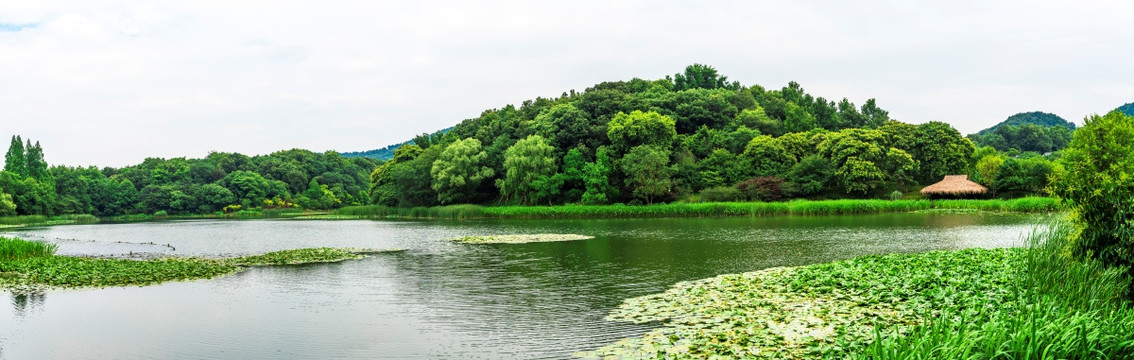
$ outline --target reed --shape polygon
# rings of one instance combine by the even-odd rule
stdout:
[[[1134,357],[1134,306],[1122,299],[1129,280],[1119,271],[1092,260],[1080,261],[1069,259],[1064,251],[1071,233],[1068,226],[1060,224],[1046,230],[1033,233],[1023,266],[1014,285],[1014,297],[1004,304],[991,304],[978,310],[947,309],[927,323],[902,336],[894,334],[884,335],[880,332],[873,343],[855,357],[862,359],[1126,359]],[[990,319],[982,323],[972,319]]]
[[[642,206],[612,205],[511,206],[454,205],[433,207],[400,208],[374,205],[346,207],[335,211],[335,214],[379,218],[428,218],[451,219],[500,218],[612,218],[663,217],[779,216],[786,215],[836,215],[869,214],[931,210],[972,210],[1002,212],[1045,212],[1058,210],[1054,199],[1043,197],[1031,197],[1006,200],[1002,199],[980,200],[893,200],[859,199],[825,200],[798,200],[787,202],[738,202],[674,203]]]
[[[56,245],[41,242],[24,240],[17,238],[0,237],[0,261],[19,260],[37,257],[46,257],[54,255],[57,248]]]

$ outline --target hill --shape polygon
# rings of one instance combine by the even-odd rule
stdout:
[[[998,124],[967,137],[978,146],[990,146],[1000,151],[1012,151],[1046,153],[1061,150],[1069,143],[1076,125],[1056,115],[1042,112],[1029,112],[1015,114]]]
[[[382,148],[364,151],[352,152],[346,152],[339,154],[345,158],[369,158],[381,160],[388,160],[393,158],[394,152],[399,148],[405,145],[413,144],[412,140],[405,142],[387,146]]]
[[[1016,114],[1009,117],[1005,120],[989,128],[979,131],[978,134],[983,135],[987,134],[1003,126],[1019,126],[1025,124],[1032,124],[1046,127],[1055,126],[1063,126],[1071,130],[1075,129],[1076,125],[1054,114],[1041,112],[1036,111]]]
[[[1130,103],[1129,103],[1117,108],[1116,110],[1121,111],[1129,115],[1134,116],[1134,102]]]

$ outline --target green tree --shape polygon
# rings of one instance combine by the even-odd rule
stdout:
[[[784,132],[782,121],[769,117],[766,113],[763,107],[758,106],[754,109],[747,109],[742,111],[737,115],[736,122],[743,126],[754,129],[763,134],[775,136],[781,136]]]
[[[783,190],[788,197],[805,197],[815,195],[824,191],[827,187],[834,172],[828,159],[814,153],[803,158],[793,166],[786,176]]]
[[[437,193],[437,201],[442,204],[448,204],[471,201],[474,190],[486,179],[491,178],[494,174],[494,170],[483,165],[487,157],[486,153],[482,150],[480,141],[474,138],[467,138],[448,145],[431,167],[432,187]]]
[[[975,172],[974,177],[977,182],[994,189],[997,180],[999,171],[1006,159],[1001,155],[995,154],[990,154],[982,157],[977,161],[974,167]]]
[[[20,177],[27,176],[27,164],[26,155],[23,142],[20,136],[17,135],[12,137],[10,146],[6,154],[4,170],[12,173]]]
[[[535,194],[537,190],[549,191],[544,186],[549,185],[543,178],[552,177],[556,172],[557,168],[553,153],[554,149],[542,136],[532,135],[508,148],[505,154],[504,167],[505,171],[504,177],[496,181],[496,185],[506,200],[513,200],[523,204],[530,204],[536,200]],[[539,184],[534,184],[538,181],[543,181]]]
[[[654,146],[660,149],[670,149],[676,135],[675,123],[673,119],[652,111],[648,112],[634,111],[628,114],[619,112],[608,124],[607,135],[612,145],[621,151],[625,151],[637,146],[646,145]]]
[[[1134,181],[1134,122],[1134,117],[1114,111],[1104,116],[1093,115],[1086,118],[1084,126],[1075,131],[1070,146],[1064,150],[1059,162],[1062,166],[1056,172],[1052,193],[1071,209],[1071,216],[1077,227],[1077,232],[1073,235],[1072,244],[1074,253],[1082,257],[1097,258],[1108,264],[1122,268],[1129,273],[1134,262]]]
[[[740,157],[740,161],[743,162],[744,170],[740,175],[740,178],[760,177],[773,176],[782,178],[787,171],[796,163],[791,155],[785,150],[780,142],[768,135],[762,135],[754,138],[750,141],[743,152]]]
[[[42,182],[51,182],[51,174],[48,170],[48,165],[44,159],[43,151],[38,141],[33,146],[29,139],[26,145],[26,168],[27,176],[33,177]]]
[[[16,210],[16,206],[11,195],[6,193],[0,192],[0,216],[12,216],[17,214]]]
[[[613,160],[609,157],[607,148],[603,147],[598,150],[596,154],[596,161],[587,163],[583,166],[583,179],[586,190],[581,198],[581,202],[585,204],[605,204],[615,195],[615,191],[614,187],[610,185],[609,179],[611,172]]]
[[[885,174],[878,168],[874,162],[863,160],[853,156],[845,160],[847,161],[836,172],[836,177],[840,182],[840,184],[848,194],[856,194],[865,195],[884,184]]]
[[[938,181],[946,175],[963,174],[967,168],[969,159],[974,150],[974,146],[971,141],[961,136],[959,132],[951,126],[945,123],[933,121],[918,125],[915,130],[910,153],[920,165],[919,182],[928,183]]]
[[[680,91],[688,89],[705,89],[728,88],[735,90],[739,88],[739,83],[729,83],[726,76],[720,76],[712,66],[700,64],[693,64],[686,67],[684,73],[674,74],[674,91]]]
[[[626,184],[631,190],[635,197],[645,200],[647,204],[652,204],[653,200],[668,193],[672,187],[671,175],[672,171],[668,165],[669,161],[669,152],[650,145],[641,145],[634,148],[624,156],[621,162],[623,172],[627,175]]]

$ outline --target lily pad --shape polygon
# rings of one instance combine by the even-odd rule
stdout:
[[[586,240],[594,238],[593,236],[573,234],[516,234],[512,235],[469,236],[450,239],[450,241],[466,244],[518,244],[527,243],[552,242]]]

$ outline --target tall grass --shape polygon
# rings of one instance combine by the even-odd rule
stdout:
[[[39,224],[44,223],[48,221],[48,217],[41,215],[25,215],[21,216],[10,216],[0,217],[0,225],[28,225]]]
[[[515,206],[499,206],[455,205],[435,207],[402,208],[381,206],[361,206],[347,207],[337,210],[334,214],[374,217],[465,219],[476,218],[548,218],[679,217],[754,216],[868,214],[930,210],[971,210],[1009,212],[1043,212],[1056,210],[1055,200],[1043,197],[1033,197],[1007,200],[1000,199],[984,200],[885,200],[863,199],[825,200],[816,201],[800,200],[788,202],[728,202],[706,203],[676,203],[641,206],[611,205]]]
[[[15,260],[20,260],[34,257],[53,256],[56,250],[56,245],[40,242],[23,240],[18,238],[14,238],[0,237],[0,261]]]
[[[1070,259],[1065,251],[1070,232],[1068,225],[1058,224],[1044,231],[1038,231],[1032,234],[1024,263],[1015,283],[1014,296],[1007,304],[997,304],[978,310],[946,310],[929,322],[902,336],[884,337],[880,336],[856,358],[864,359],[1134,359],[1134,309],[1123,298],[1129,279],[1116,269],[1108,268],[1096,261],[1079,261]],[[987,318],[988,322],[980,323],[972,319]]]

